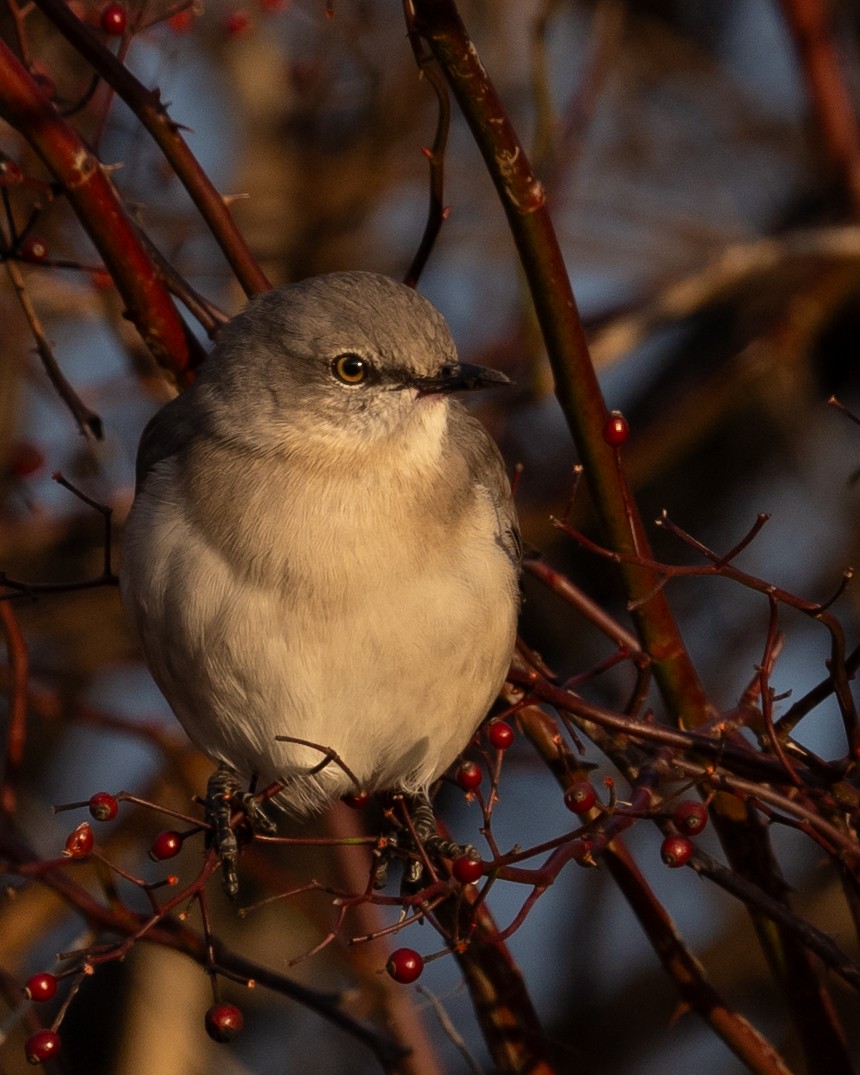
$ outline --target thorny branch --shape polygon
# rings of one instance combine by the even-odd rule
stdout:
[[[580,448],[612,548],[592,543],[565,522],[559,526],[591,552],[622,567],[639,637],[600,608],[581,588],[542,560],[528,560],[524,570],[568,602],[615,647],[610,657],[561,684],[524,643],[509,682],[509,707],[496,717],[514,723],[564,790],[591,784],[586,742],[604,753],[627,783],[622,796],[609,777],[604,801],[595,796],[573,826],[527,847],[501,845],[493,822],[511,763],[483,734],[474,747],[490,792],[471,791],[486,848],[477,883],[458,882],[451,862],[430,857],[401,802],[384,812],[411,840],[393,853],[402,866],[420,860],[426,875],[418,891],[376,890],[373,862],[353,889],[313,880],[287,885],[244,910],[312,895],[334,908],[329,926],[296,963],[339,941],[354,946],[397,934],[415,921],[428,922],[461,965],[500,1071],[549,1072],[546,1043],[522,980],[503,941],[523,925],[537,902],[571,862],[587,868],[603,861],[629,901],[683,1000],[704,1017],[753,1071],[784,1075],[788,1068],[772,1047],[717,995],[622,842],[631,826],[647,821],[672,834],[677,799],[696,787],[718,814],[724,794],[741,805],[762,832],[775,823],[808,837],[843,876],[850,901],[860,893],[856,764],[860,754],[860,730],[849,682],[860,663],[860,646],[848,653],[843,626],[830,608],[851,577],[849,573],[829,602],[811,603],[737,569],[733,563],[765,524],[764,515],[726,555],[715,554],[664,516],[660,523],[708,561],[699,567],[665,565],[653,559],[617,451],[608,451],[599,434],[606,414],[539,182],[453,4],[406,1],[404,7],[414,58],[438,97],[438,120],[430,161],[430,205],[425,232],[406,279],[416,283],[445,217],[443,178],[449,114],[446,80],[463,108],[503,200],[543,326],[562,404]],[[373,1050],[384,1070],[395,1070],[405,1051],[398,1042],[349,1016],[341,998],[317,993],[223,948],[215,933],[205,893],[220,864],[209,847],[191,881],[169,876],[149,883],[113,861],[110,850],[73,842],[62,859],[41,859],[13,832],[28,710],[45,700],[28,680],[27,650],[9,601],[0,602],[9,665],[2,678],[10,697],[6,768],[0,793],[0,855],[6,873],[23,886],[42,884],[59,895],[96,937],[64,958],[63,976],[74,978],[61,1017],[86,972],[124,956],[138,943],[160,944],[191,956],[212,975],[247,984],[252,979],[311,1008]],[[167,294],[177,294],[213,335],[224,316],[186,285],[131,222],[106,171],[32,79],[23,9],[11,4],[17,50],[0,51],[0,113],[29,139],[56,179],[49,192],[67,197],[105,258],[145,339],[162,360],[183,371],[197,352]],[[766,595],[769,617],[761,657],[747,691],[730,712],[716,713],[703,692],[663,592],[668,581],[685,575],[718,576]],[[177,171],[248,294],[269,287],[217,193],[192,157],[156,91],[141,85],[116,56],[59,0],[36,0],[37,5],[96,72],[89,91],[103,78],[129,106]],[[860,966],[827,935],[801,917],[767,886],[782,880],[772,872],[759,884],[738,865],[726,866],[693,845],[688,865],[782,930],[853,988],[860,989]],[[827,676],[779,717],[771,679],[782,646],[778,615],[785,605],[823,623],[832,641]],[[792,732],[807,712],[831,697],[837,700],[850,746],[847,757],[826,761],[793,739]],[[333,843],[358,856],[387,847],[385,832],[345,839],[266,837],[250,832],[242,809],[230,819],[255,857],[274,855],[281,847]],[[61,376],[13,259],[6,261],[48,372],[82,429],[99,423]],[[80,583],[31,585],[0,576],[5,589],[22,595],[115,583],[110,554],[110,512],[60,480],[105,516],[105,558],[101,577]],[[635,680],[626,704],[616,710],[590,702],[582,693],[609,668],[628,668]],[[724,263],[666,294],[651,319],[671,315],[672,305],[723,286],[732,265]],[[139,811],[155,810],[186,826],[179,841],[205,842],[209,826],[198,817],[161,808],[138,795],[119,791],[115,800]],[[501,929],[490,918],[489,894],[497,884],[524,885],[527,893],[512,920]],[[392,915],[392,923],[353,934],[349,912],[367,904]],[[93,710],[86,718],[164,746],[164,735]],[[849,244],[852,234],[844,229],[786,240],[790,249]],[[856,146],[840,149],[838,130],[824,131],[855,196]],[[135,912],[117,893],[116,877],[146,894],[151,913]],[[668,717],[661,723],[648,708],[652,674],[663,689]],[[324,755],[317,767],[348,764],[327,745],[310,743]],[[749,257],[783,256],[786,251],[756,246]],[[807,72],[816,91],[814,57],[806,51]],[[200,914],[200,933],[185,924],[193,912]],[[274,784],[256,796],[261,802],[282,789]],[[800,5],[785,2],[789,17],[799,19]],[[18,245],[32,227],[33,216],[15,237]],[[611,19],[619,20],[620,7],[606,4]],[[628,334],[642,330],[642,321],[626,324]]]

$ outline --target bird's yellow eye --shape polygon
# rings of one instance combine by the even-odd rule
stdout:
[[[367,360],[356,354],[346,353],[336,357],[332,364],[332,371],[336,378],[347,385],[358,385],[366,380],[370,371],[370,365]]]

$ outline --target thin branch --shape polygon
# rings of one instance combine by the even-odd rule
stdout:
[[[266,276],[249,251],[243,237],[231,215],[226,200],[214,187],[181,136],[179,125],[171,120],[157,90],[147,90],[87,25],[79,20],[72,9],[61,0],[34,0],[36,5],[72,45],[93,67],[127,105],[156,142],[177,176],[183,184],[248,296],[272,287]]]
[[[601,517],[615,548],[632,552],[638,549],[647,555],[648,541],[637,513],[630,516],[623,476],[616,464],[615,453],[601,435],[608,413],[593,367],[559,244],[547,211],[544,188],[535,175],[523,145],[511,123],[452,0],[414,0],[415,27],[427,41],[457,99],[494,182],[525,271],[555,377],[556,392],[574,438]],[[676,697],[673,706],[694,724],[709,718],[711,710],[668,605],[660,594],[636,614],[646,651],[662,655],[654,668],[664,690]],[[654,585],[651,572],[632,566],[622,568],[630,597],[634,599]]]
[[[85,436],[92,435],[98,440],[103,440],[103,424],[100,416],[85,405],[63,373],[54,355],[28,294],[23,276],[16,263],[8,259],[5,264],[5,268],[26,318],[35,341],[37,351],[49,380],[70,412],[80,432]]]
[[[443,78],[433,63],[433,57],[426,52],[414,27],[414,11],[410,0],[404,0],[404,14],[407,25],[407,35],[417,65],[422,76],[432,86],[437,102],[437,124],[432,147],[424,151],[429,163],[429,202],[427,219],[422,237],[417,250],[404,278],[404,283],[410,287],[415,287],[426,264],[448,212],[444,205],[444,162],[450,124],[450,102]]]
[[[0,601],[0,620],[4,634],[10,669],[8,723],[5,764],[0,792],[0,828],[4,819],[11,820],[16,813],[18,780],[21,770],[26,739],[27,693],[29,669],[28,653],[25,640],[11,606],[6,602]]]
[[[159,362],[180,374],[188,368],[192,353],[200,349],[177,313],[160,277],[140,239],[138,230],[127,215],[105,169],[44,95],[35,81],[4,42],[0,39],[0,116],[26,138],[61,186],[81,223],[100,252],[126,304],[129,316],[152,353]],[[70,10],[62,5],[69,18],[77,20]]]
[[[855,98],[834,38],[830,5],[826,0],[781,0],[784,18],[794,39],[817,124],[817,131],[825,153],[848,195],[854,218],[860,217],[860,133]]]

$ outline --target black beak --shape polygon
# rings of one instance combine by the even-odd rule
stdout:
[[[466,391],[511,384],[510,379],[503,372],[473,364],[463,363],[452,363],[442,367],[436,377],[417,377],[411,382],[419,391],[420,395]]]

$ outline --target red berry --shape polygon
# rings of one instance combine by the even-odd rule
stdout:
[[[237,9],[228,15],[225,19],[223,25],[225,34],[230,37],[238,37],[246,33],[251,28],[251,20],[247,12]]]
[[[663,840],[660,853],[664,864],[671,868],[677,868],[687,864],[693,852],[693,844],[687,837],[678,835],[670,835]]]
[[[113,279],[107,271],[103,269],[95,269],[90,272],[90,282],[93,288],[97,291],[104,291],[113,286]]]
[[[21,168],[15,161],[5,157],[0,160],[0,184],[5,186],[22,182],[23,178],[23,172]]]
[[[565,792],[564,801],[566,808],[576,814],[583,814],[589,811],[596,803],[596,794],[590,783],[584,780],[578,780]]]
[[[180,33],[184,33],[190,30],[194,20],[194,16],[190,7],[175,12],[167,21],[168,26],[175,32]]]
[[[34,263],[40,263],[46,261],[49,255],[49,248],[47,243],[42,239],[36,236],[30,235],[20,244],[20,255],[23,260]]]
[[[487,737],[491,745],[499,750],[507,750],[513,742],[514,736],[513,729],[505,721],[498,719],[494,719],[487,725]]]
[[[366,790],[353,793],[349,793],[342,796],[342,801],[351,808],[357,810],[361,809],[366,805],[370,798],[370,794]]]
[[[41,469],[45,461],[42,451],[33,443],[23,440],[15,443],[12,449],[10,458],[7,467],[8,474],[18,478],[30,477]]]
[[[127,27],[127,15],[124,7],[118,3],[112,3],[103,8],[100,14],[99,21],[101,29],[105,34],[117,36],[123,34]]]
[[[456,781],[461,788],[466,791],[474,791],[480,786],[482,779],[482,774],[480,766],[473,761],[464,761],[457,770],[455,776]]]
[[[92,828],[88,822],[82,822],[68,837],[65,844],[65,855],[74,858],[83,858],[90,854],[94,845],[94,836]]]
[[[606,443],[613,447],[619,447],[625,443],[629,435],[629,424],[620,411],[614,410],[610,414],[603,428],[603,436]]]
[[[225,1043],[233,1040],[242,1031],[244,1024],[244,1016],[241,1010],[235,1005],[224,1002],[219,1002],[211,1006],[205,1014],[205,1027],[208,1035],[216,1042]]]
[[[149,855],[152,860],[159,861],[175,857],[182,849],[183,837],[177,832],[169,830],[162,832],[156,836],[150,848]]]
[[[469,884],[477,882],[483,874],[484,864],[479,856],[468,854],[463,854],[452,861],[452,873],[456,880],[463,884]]]
[[[291,65],[288,72],[288,76],[294,87],[301,91],[305,90],[313,85],[319,74],[319,67],[310,61],[298,61]]]
[[[112,820],[116,817],[118,807],[118,803],[115,797],[105,792],[99,792],[90,797],[89,804],[89,810],[93,818],[101,822]]]
[[[32,1064],[39,1064],[57,1055],[60,1049],[60,1037],[54,1030],[42,1029],[31,1035],[25,1043],[25,1051],[28,1062]]]
[[[403,984],[412,983],[420,977],[424,967],[424,961],[419,953],[409,948],[401,948],[392,952],[386,965],[387,973],[396,981]]]
[[[708,821],[708,812],[703,803],[695,800],[685,800],[678,804],[672,815],[672,821],[676,829],[682,834],[688,836],[696,836],[704,830]]]
[[[41,972],[31,976],[25,984],[23,992],[27,999],[40,1002],[52,999],[57,989],[57,978],[49,972]]]

